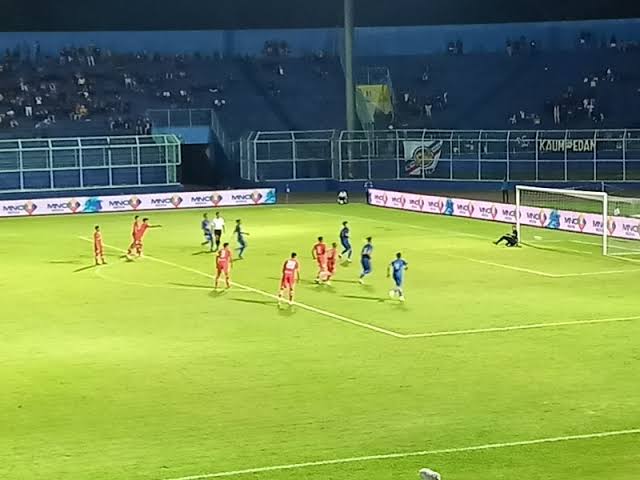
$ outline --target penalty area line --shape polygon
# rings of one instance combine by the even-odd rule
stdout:
[[[549,278],[559,278],[559,275],[539,271],[515,266],[502,264],[469,257],[452,254],[444,252],[439,252],[439,254],[445,256],[456,259],[465,260],[474,263],[515,271],[544,277]]]
[[[521,330],[539,329],[556,327],[580,325],[601,324],[608,323],[627,322],[640,320],[640,316],[632,316],[628,317],[607,318],[601,319],[583,320],[555,322],[501,327],[496,327],[477,329],[457,330],[415,334],[406,334],[403,338],[427,338],[432,337],[455,336],[490,333],[505,332]]]
[[[293,305],[310,312],[356,326],[397,338],[404,338],[405,335],[373,325],[353,319],[302,303],[294,301]],[[210,279],[215,279],[213,275],[193,268],[172,262],[156,257],[145,255],[143,258],[206,277]],[[278,300],[278,296],[268,292],[252,287],[235,282],[231,282],[232,285],[242,290],[263,296],[271,299]],[[106,248],[126,254],[126,250],[111,245],[103,244]],[[93,240],[88,238],[79,236],[78,238],[86,242],[92,242]]]
[[[342,458],[278,465],[212,473],[170,478],[163,480],[203,480],[213,478],[229,477],[277,471],[301,469],[311,467],[364,462],[370,461],[416,457],[431,455],[480,451],[527,446],[584,440],[640,434],[640,428],[564,436],[551,437],[529,440],[487,444],[463,447],[404,452]]]
[[[459,256],[446,252],[438,251],[438,255],[449,256],[449,257],[494,267],[543,277],[547,278],[558,279],[587,276],[609,275],[636,272],[640,270],[633,269],[623,270],[610,270],[593,272],[577,273],[556,274],[483,260],[475,258],[463,256]],[[355,218],[372,223],[387,225],[398,225],[415,229],[443,234],[487,240],[486,236],[451,229],[436,227],[431,227],[404,222],[389,220],[381,220],[354,215],[348,215],[349,218]],[[545,248],[545,246],[537,243],[534,244],[530,242],[531,246],[542,250],[593,255],[593,252],[562,247],[551,247]],[[298,211],[303,210],[310,213],[327,216],[343,218],[344,215],[327,212],[322,212],[308,208],[296,209],[289,207],[283,207],[291,211]],[[617,259],[636,263],[640,263],[640,259],[630,259],[622,257],[617,257]],[[573,243],[577,243],[591,245],[602,245],[597,243],[572,240]],[[548,240],[543,243],[565,243],[565,240]],[[410,213],[426,213],[424,212],[418,212],[399,210],[399,212]],[[640,251],[634,251],[634,253],[640,255]],[[625,249],[625,247],[612,247]]]
[[[351,215],[348,216],[351,218],[357,218],[372,223],[388,225],[399,225],[416,229],[446,234],[449,235],[468,237],[487,241],[487,237],[471,233],[463,232],[457,230],[435,227],[431,227],[413,224],[406,222],[401,222],[390,220],[381,220]],[[504,269],[550,278],[558,278],[557,275],[530,269],[507,265],[464,256],[460,256],[439,251],[437,254],[471,262]],[[341,218],[344,216],[328,212],[321,212],[306,208],[301,210],[314,214]],[[295,211],[299,211],[300,209],[289,208],[289,210]],[[420,213],[418,212],[413,212],[403,211],[407,213]]]

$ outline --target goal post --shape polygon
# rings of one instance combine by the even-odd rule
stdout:
[[[533,244],[551,242],[563,243],[567,242],[585,245],[601,246],[602,255],[629,254],[629,251],[640,255],[640,242],[636,241],[631,248],[611,249],[610,197],[606,192],[537,187],[518,185],[516,189],[516,225],[520,242]],[[591,238],[575,237],[579,235],[590,234]],[[638,201],[638,211],[640,214],[640,201]]]

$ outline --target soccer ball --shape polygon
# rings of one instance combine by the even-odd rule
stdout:
[[[396,294],[395,290],[390,290],[389,293],[390,298],[394,298]]]

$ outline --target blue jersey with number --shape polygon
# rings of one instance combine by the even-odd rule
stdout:
[[[395,278],[402,279],[404,272],[409,264],[403,259],[401,258],[395,260],[391,263],[392,273],[394,277]]]
[[[209,220],[207,219],[201,221],[201,228],[202,229],[204,234],[206,235],[210,235],[211,233],[211,225]]]
[[[362,258],[370,259],[372,254],[373,249],[373,245],[370,243],[368,243],[363,246],[361,253]]]

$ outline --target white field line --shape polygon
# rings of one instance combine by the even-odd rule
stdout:
[[[632,268],[624,269],[597,271],[588,272],[566,273],[555,274],[509,265],[464,256],[460,256],[444,252],[439,252],[440,255],[465,260],[470,262],[482,264],[508,270],[516,271],[548,278],[559,279],[577,277],[622,274],[635,272],[639,272],[640,270]]]
[[[640,250],[627,247],[621,245],[611,244],[612,239],[613,238],[609,237],[609,243],[608,248],[611,249],[624,250],[630,253],[625,254],[631,255],[635,254],[636,255],[640,255]],[[572,243],[587,245],[597,246],[602,247],[602,244],[597,242],[592,242],[580,240],[571,240]],[[617,255],[622,255],[626,253],[617,253]]]
[[[348,218],[356,218],[374,223],[389,225],[396,225],[426,231],[437,232],[449,236],[454,235],[475,238],[485,240],[487,240],[486,236],[443,228],[422,226],[398,221],[382,220],[366,217],[357,216],[349,214]],[[302,209],[314,214],[321,215],[341,218],[345,219],[345,215],[336,214],[328,212],[322,212],[304,208]],[[301,209],[288,208],[288,210],[299,212]],[[419,212],[403,211],[406,213],[421,213]],[[463,218],[461,217],[453,217],[456,218]]]
[[[621,270],[614,270],[590,272],[578,273],[556,274],[544,272],[536,270],[519,267],[462,256],[457,256],[446,252],[438,251],[438,255],[442,255],[469,261],[499,268],[540,276],[547,278],[565,278],[587,276],[609,275],[640,271],[635,269]],[[398,225],[426,231],[445,233],[487,240],[485,236],[441,228],[428,227],[402,222],[382,220],[352,215],[348,215],[349,218],[356,218],[373,223]],[[346,217],[343,215],[307,209],[302,209],[315,214],[341,218]],[[565,250],[572,253],[589,254],[593,253],[581,250],[577,250],[565,248],[554,247],[547,250]],[[296,211],[300,211],[300,209],[285,207],[287,210]],[[572,241],[578,243],[592,244],[589,242]],[[620,258],[622,260],[634,261],[635,260]],[[549,242],[562,242],[553,240]],[[407,212],[410,213],[420,213],[418,212]]]
[[[597,324],[623,322],[628,322],[636,320],[640,320],[640,316],[631,316],[629,317],[606,318],[602,319],[583,320],[555,322],[501,327],[495,327],[476,329],[457,330],[415,334],[406,334],[403,338],[424,338],[450,336],[466,335],[514,331],[568,326]]]
[[[534,242],[522,242],[522,244],[531,246],[531,247],[542,250],[553,252],[560,252],[577,253],[583,255],[592,255],[595,253],[584,250],[573,249],[564,247],[548,246],[544,244],[551,243],[551,242],[538,243]]]
[[[349,323],[397,338],[405,339],[412,338],[423,338],[468,335],[475,335],[483,333],[507,332],[517,330],[527,330],[578,325],[586,325],[604,323],[629,322],[635,320],[640,320],[640,316],[626,317],[604,318],[592,320],[572,320],[563,322],[541,323],[525,325],[516,325],[505,327],[494,327],[463,330],[447,330],[439,332],[421,333],[411,333],[407,334],[396,332],[345,317],[301,303],[294,303],[301,308],[322,315]],[[96,274],[108,281],[130,285],[154,288],[171,288],[189,290],[203,290],[199,287],[189,287],[178,285],[158,285],[114,279],[100,273],[100,269],[96,269]],[[201,275],[210,279],[215,276],[202,271],[155,257],[145,256],[144,258],[176,268]],[[277,295],[233,282],[231,283],[240,289],[278,300]],[[121,252],[126,252],[120,248],[105,244],[105,247]],[[83,237],[78,237],[88,242],[93,240]]]
[[[415,457],[443,454],[480,451],[555,443],[632,435],[640,434],[640,428],[602,432],[586,434],[551,437],[529,440],[487,444],[463,447],[438,449],[408,452],[404,452],[342,458],[260,467],[248,468],[239,470],[210,473],[163,479],[166,480],[203,480],[213,478],[229,477],[277,471],[301,469],[311,467],[364,462],[382,460]]]
[[[640,269],[636,268],[630,268],[626,269],[589,272],[576,273],[560,274],[556,274],[555,277],[558,278],[583,277],[584,276],[596,276],[605,275],[622,274],[640,272]]]
[[[185,290],[200,291],[204,290],[204,287],[200,287],[181,285],[174,285],[152,284],[141,282],[130,281],[111,277],[104,274],[103,269],[110,267],[114,263],[110,263],[94,270],[95,274],[102,279],[107,281],[113,283],[124,285],[141,287],[150,288],[159,288],[172,289]]]
[[[572,243],[574,243],[583,245],[598,246],[602,249],[602,243],[583,240],[568,240]],[[615,246],[609,245],[609,248],[617,248],[621,249],[628,250],[628,248],[619,246]],[[611,240],[611,238],[608,239]]]
[[[404,222],[385,221],[364,217],[349,215],[349,218],[358,218],[372,223],[389,224],[398,225],[428,231],[452,234],[456,235],[482,239],[486,241],[488,239],[484,236],[451,230],[438,228],[433,228],[421,226]],[[534,270],[507,265],[461,256],[445,253],[438,251],[438,255],[444,255],[452,258],[456,258],[487,265],[546,277],[551,278],[555,278],[555,274],[550,274]],[[326,212],[317,212],[314,210],[306,210],[315,214],[342,218],[345,216]],[[291,208],[288,210],[297,210]]]
[[[446,256],[452,258],[465,260],[474,263],[476,263],[514,271],[536,275],[548,278],[558,278],[558,275],[530,269],[514,266],[497,263],[479,259],[447,253],[439,252],[439,256],[440,255]]]
[[[627,321],[640,320],[640,316],[622,317],[588,320],[581,320],[547,323],[473,329],[457,330],[412,334],[405,334],[379,327],[352,319],[305,304],[294,301],[294,305],[311,312],[400,339],[424,338],[469,335],[536,329],[578,325],[622,322]],[[130,285],[154,288],[164,288],[192,290],[203,290],[198,287],[155,285],[110,278],[99,273],[100,268],[96,270],[96,274],[108,281]],[[143,258],[200,275],[210,279],[215,277],[205,272],[155,257],[147,256]],[[240,289],[277,300],[278,296],[268,292],[233,282],[231,283]],[[107,248],[123,253],[127,251],[117,247],[105,244]],[[87,242],[93,241],[85,237],[77,237]],[[105,267],[109,267],[114,264],[109,264]]]
[[[397,338],[403,338],[402,334],[366,323],[362,322],[305,304],[298,302],[293,302],[294,305],[300,308],[314,313],[350,324],[380,333]],[[155,257],[145,255],[144,258],[149,260],[203,276],[211,279],[215,278],[213,275],[199,270]],[[268,292],[232,281],[232,285],[242,290],[260,295],[271,299],[278,300],[278,296]],[[122,253],[126,253],[126,250],[106,244],[103,246]],[[94,240],[84,237],[77,237],[87,242],[91,242]]]

